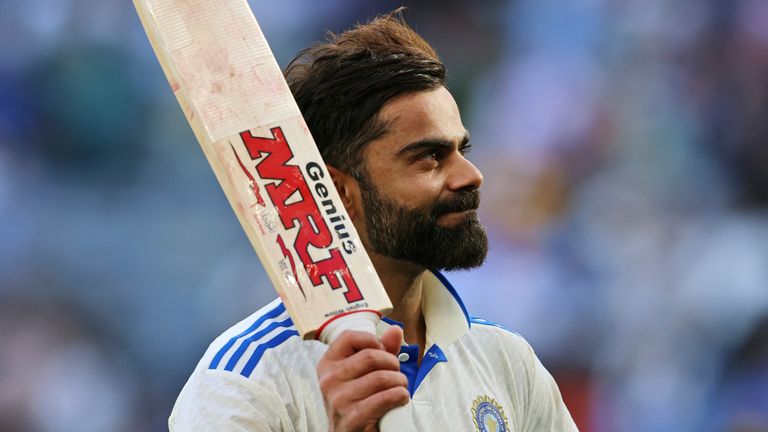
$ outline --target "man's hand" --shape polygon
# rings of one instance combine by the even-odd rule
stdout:
[[[378,431],[377,422],[389,410],[406,404],[410,398],[407,388],[407,378],[400,371],[397,356],[402,338],[402,329],[393,325],[382,335],[381,342],[374,334],[352,331],[344,332],[329,348],[318,363],[317,370],[319,382],[330,424],[330,431],[335,432],[362,431]]]

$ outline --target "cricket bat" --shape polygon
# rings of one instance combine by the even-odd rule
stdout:
[[[133,0],[139,16],[161,66],[226,196],[301,336],[306,339],[314,338],[330,343],[345,329],[375,332],[375,326],[382,315],[391,312],[392,305],[340,199],[318,150],[276,61],[246,0]],[[380,422],[382,430],[413,430],[407,406],[390,412]]]

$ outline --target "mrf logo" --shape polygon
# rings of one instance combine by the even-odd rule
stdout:
[[[252,160],[257,162],[255,169],[261,179],[273,181],[265,185],[266,193],[278,211],[280,222],[286,230],[296,230],[296,236],[290,251],[281,235],[277,235],[276,241],[290,264],[295,276],[296,269],[291,250],[298,256],[314,286],[320,286],[324,280],[335,290],[346,286],[345,299],[349,304],[364,299],[338,247],[332,247],[333,236],[324,219],[303,174],[297,165],[289,164],[294,156],[280,126],[270,129],[273,137],[254,137],[250,131],[241,132],[240,136]],[[328,258],[314,261],[309,252],[310,246],[327,252]],[[254,189],[258,188],[251,175],[241,164]],[[262,199],[256,190],[257,199]]]

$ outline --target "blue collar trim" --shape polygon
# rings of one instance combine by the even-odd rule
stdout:
[[[404,326],[405,325],[401,322],[397,321],[385,316],[386,317],[382,317],[381,320],[391,325],[395,325],[400,327],[403,328]]]
[[[468,327],[471,328],[471,320],[466,308],[463,302],[455,289],[452,285],[443,274],[438,271],[430,270],[437,278],[446,288],[448,291],[454,298],[457,303],[460,307],[464,315],[467,322]]]
[[[412,398],[421,383],[432,369],[438,364],[442,362],[446,362],[447,358],[439,346],[435,344],[430,347],[425,353],[419,366],[418,359],[419,345],[402,345],[400,351],[400,355],[405,354],[409,356],[408,360],[400,363],[400,371],[407,377],[408,383],[408,390]]]

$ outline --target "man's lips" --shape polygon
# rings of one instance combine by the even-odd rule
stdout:
[[[435,204],[432,210],[433,217],[438,225],[449,226],[453,226],[463,222],[470,217],[476,217],[476,211],[479,206],[479,191],[465,191],[460,193],[448,200],[441,201]]]
[[[469,209],[467,210],[445,213],[440,216],[436,219],[437,224],[443,226],[453,226],[463,222],[469,217],[476,213],[476,209]]]

